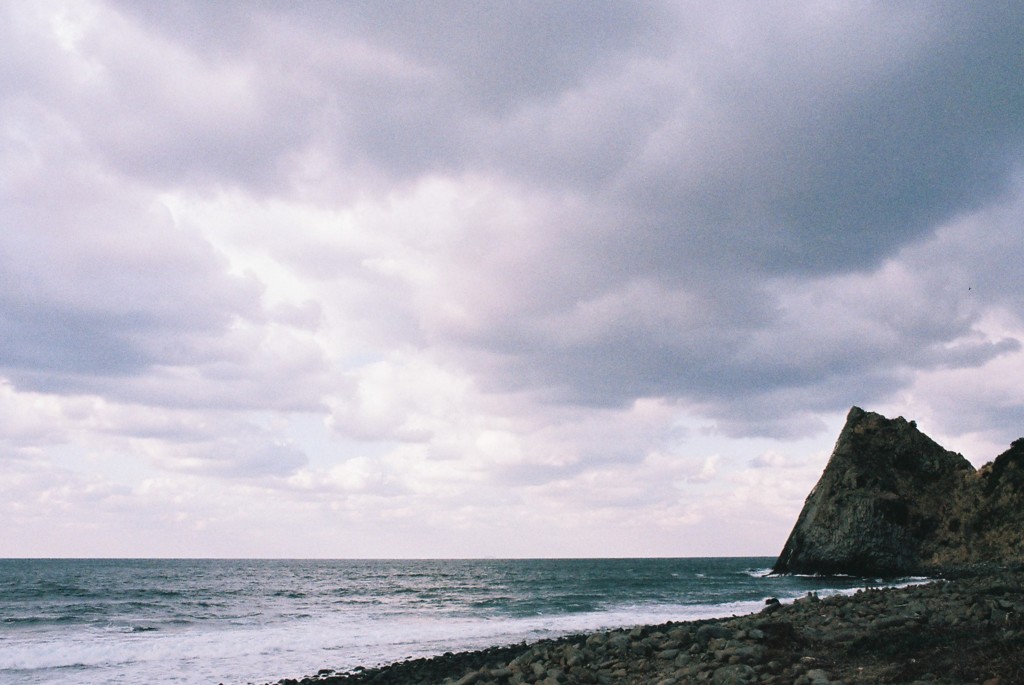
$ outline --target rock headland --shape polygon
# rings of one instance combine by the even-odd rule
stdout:
[[[942,574],[970,565],[1024,562],[1024,437],[1013,442],[1010,449],[977,471],[961,454],[944,449],[903,417],[892,419],[853,406],[819,482],[811,492],[773,569],[778,573],[845,574],[864,576],[894,576],[914,574]]]

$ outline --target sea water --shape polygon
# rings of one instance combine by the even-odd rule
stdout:
[[[850,592],[879,581],[850,578],[773,577],[766,572],[773,559],[763,558],[655,559],[469,560],[0,560],[0,682],[9,684],[66,683],[94,684],[137,683],[263,683],[312,674],[323,668],[341,671],[420,657],[611,628],[741,614],[760,610],[766,598],[792,599],[807,593]]]

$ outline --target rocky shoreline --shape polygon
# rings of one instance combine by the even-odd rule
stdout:
[[[676,685],[691,683],[730,685],[753,683],[816,685],[843,683],[924,683],[998,685],[1024,684],[1024,567],[996,568],[967,570],[941,580],[911,587],[874,589],[823,598],[811,594],[788,604],[771,600],[756,614],[722,619],[639,627],[400,662],[387,666],[337,673],[327,670],[305,678],[280,680],[277,685]]]

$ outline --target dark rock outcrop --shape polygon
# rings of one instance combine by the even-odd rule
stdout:
[[[944,449],[903,418],[889,419],[853,406],[820,480],[808,497],[801,514],[774,567],[774,572],[895,576],[916,573],[931,573],[971,564],[1024,560],[1024,439],[1014,441],[1011,449],[978,471],[961,455]]]
[[[979,560],[983,561],[1004,559],[1017,560],[1024,559],[1024,437],[1013,442],[1008,450],[980,469],[973,485],[974,506],[969,507],[964,527],[967,561]]]

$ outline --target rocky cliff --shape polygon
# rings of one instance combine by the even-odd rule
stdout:
[[[1024,560],[1024,439],[1016,440],[1008,451],[978,471],[961,455],[944,449],[903,418],[890,419],[853,406],[821,478],[808,497],[793,530],[774,567],[774,572],[896,576],[915,573],[927,573],[967,564]]]

